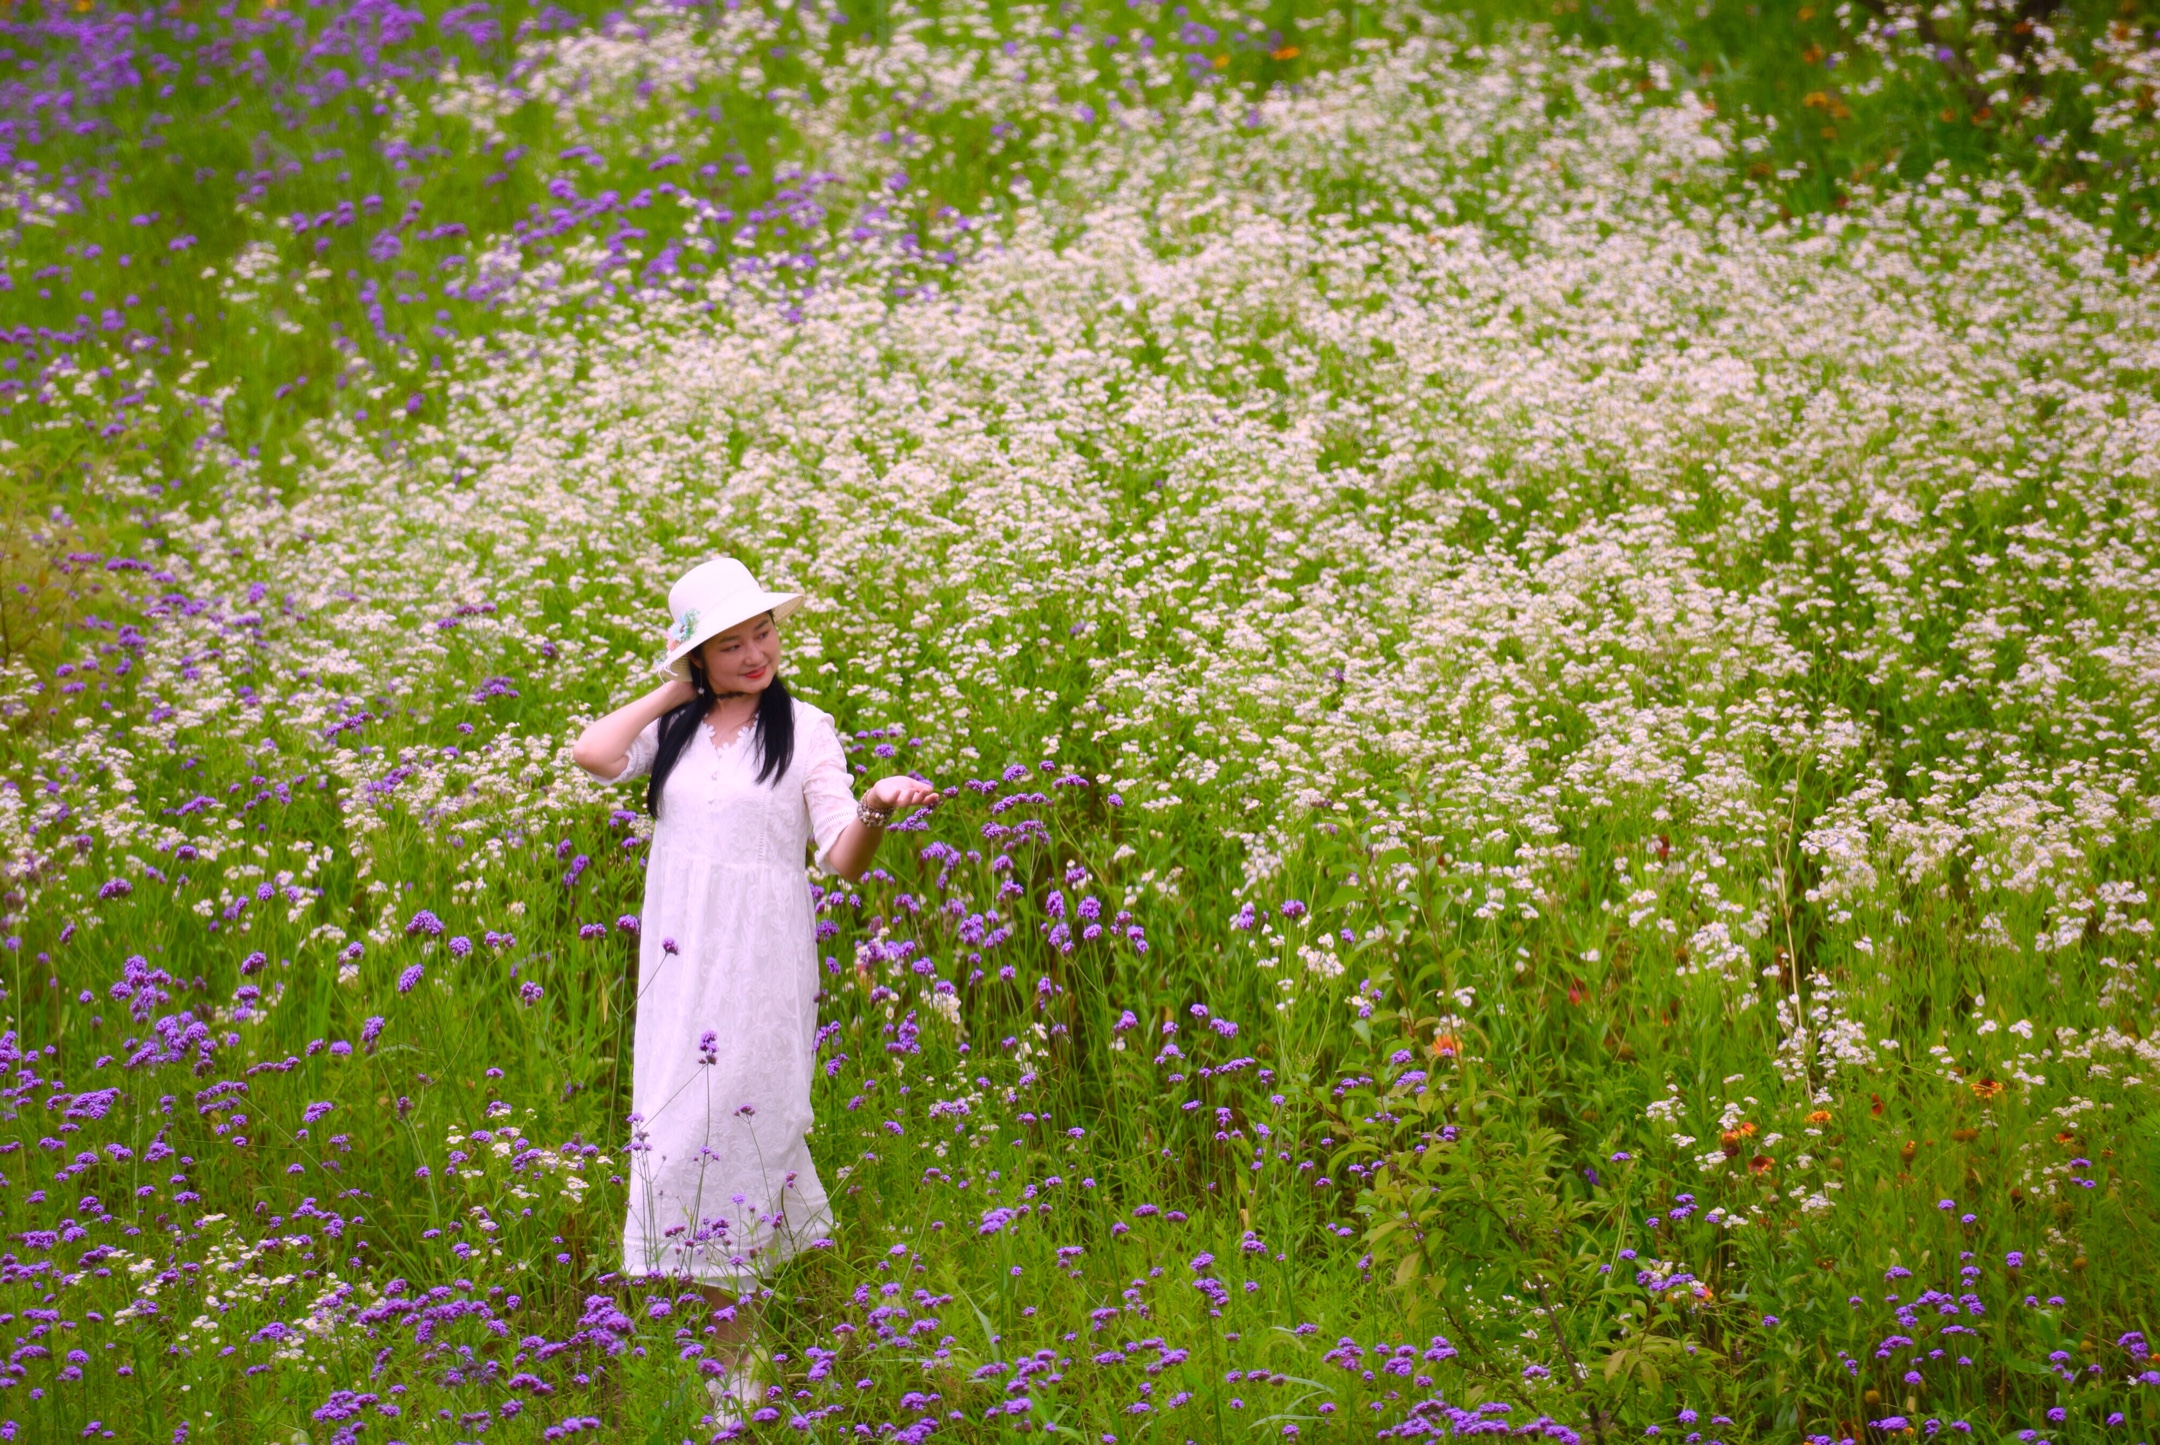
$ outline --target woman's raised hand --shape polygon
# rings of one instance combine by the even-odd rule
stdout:
[[[922,807],[934,807],[941,797],[939,790],[910,776],[892,775],[879,780],[863,795],[862,802],[871,808],[882,811],[897,811]]]

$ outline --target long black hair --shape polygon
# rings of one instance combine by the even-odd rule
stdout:
[[[685,659],[696,696],[662,715],[657,736],[657,749],[649,777],[646,800],[649,813],[656,817],[665,781],[716,701],[699,652],[693,649]],[[778,785],[791,765],[795,739],[792,696],[777,670],[758,698],[753,741],[762,758],[756,781]]]

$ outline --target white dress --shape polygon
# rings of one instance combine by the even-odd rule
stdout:
[[[794,756],[780,783],[755,781],[760,761],[754,721],[735,738],[716,744],[709,724],[698,727],[663,786],[649,854],[639,936],[639,979],[634,1040],[629,1205],[624,1235],[624,1273],[673,1275],[731,1288],[753,1284],[797,1249],[831,1232],[831,1214],[808,1148],[819,979],[805,851],[814,838],[819,865],[856,812],[847,763],[831,716],[797,699]],[[649,775],[657,749],[657,719],[636,737],[618,782]]]

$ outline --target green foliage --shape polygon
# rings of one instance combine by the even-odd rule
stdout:
[[[640,108],[653,56],[624,28],[617,88],[517,48],[564,38],[572,12],[508,5],[491,40],[436,36],[461,69],[301,107],[305,38],[265,21],[262,85],[123,91],[98,128],[49,130],[41,153],[101,203],[6,229],[12,323],[53,333],[130,294],[128,329],[35,347],[0,424],[0,700],[10,1087],[0,1139],[0,1306],[22,1338],[0,1413],[25,1438],[492,1440],[710,1437],[708,1303],[618,1274],[642,854],[650,822],[562,755],[583,718],[625,699],[668,568],[725,547],[819,595],[789,634],[789,676],[842,719],[861,765],[978,784],[887,844],[876,873],[822,895],[816,1149],[842,1223],[771,1283],[772,1437],[1366,1438],[1373,1429],[1796,1442],[1947,1429],[2085,1445],[2160,1428],[2153,955],[2155,877],[2147,323],[2104,243],[2149,247],[2150,13],[2085,5],[1932,9],[1888,42],[1876,8],[1491,4],[1442,11],[1276,4],[1255,21],[1122,5],[711,9],[663,36],[755,41]],[[562,210],[666,176],[686,195],[552,235]],[[1412,37],[1450,47],[1429,73],[1357,88]],[[1694,171],[1626,169],[1701,141],[1705,120],[1737,145]],[[528,284],[487,295],[485,253],[515,239]],[[1295,124],[1247,122],[1273,86]],[[681,275],[645,271],[681,235]]]

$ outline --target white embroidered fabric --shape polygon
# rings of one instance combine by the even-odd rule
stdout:
[[[807,1146],[819,976],[805,852],[814,841],[819,866],[856,811],[847,762],[831,715],[797,699],[794,758],[779,783],[755,781],[760,762],[754,723],[723,744],[701,725],[665,780],[650,848],[640,929],[625,1273],[681,1276],[734,1289],[749,1284],[832,1228],[831,1213]],[[648,776],[657,750],[658,720],[640,732],[615,783]]]

